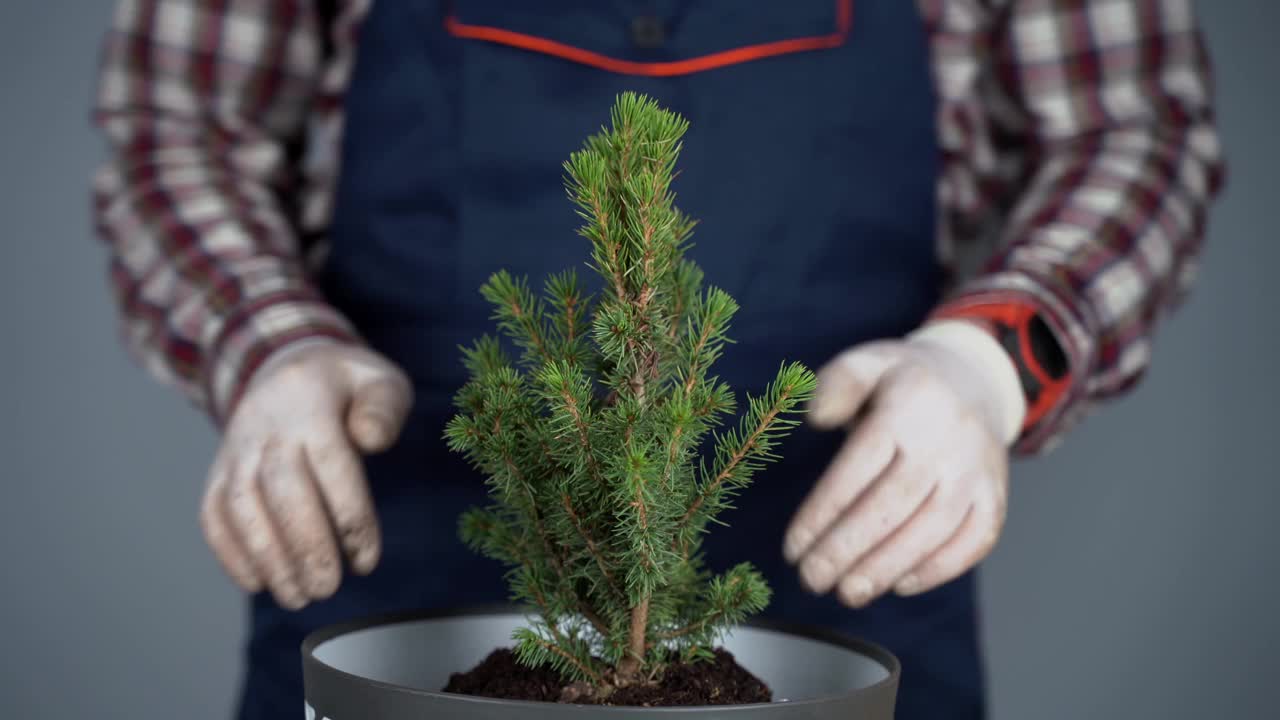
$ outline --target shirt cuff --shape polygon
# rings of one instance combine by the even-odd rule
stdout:
[[[351,343],[361,342],[351,323],[316,293],[309,290],[288,290],[257,298],[225,316],[221,329],[209,352],[210,361],[204,372],[210,413],[220,427],[230,417],[254,373],[273,355],[298,343],[309,342],[322,338]]]

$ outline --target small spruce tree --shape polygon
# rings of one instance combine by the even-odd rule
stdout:
[[[458,412],[447,426],[446,440],[486,477],[493,504],[463,514],[460,531],[468,546],[511,567],[508,580],[515,598],[536,608],[537,614],[515,637],[517,655],[526,665],[551,665],[567,678],[603,694],[621,685],[655,679],[669,662],[705,659],[725,631],[766,606],[771,592],[762,576],[746,562],[714,577],[703,565],[700,537],[777,450],[779,440],[797,424],[796,415],[815,390],[815,376],[801,364],[783,364],[775,379],[740,412],[732,389],[710,372],[728,342],[727,331],[738,306],[724,290],[703,286],[703,273],[685,254],[695,222],[675,207],[670,187],[687,122],[644,96],[627,93],[616,99],[610,127],[591,137],[565,164],[567,192],[585,223],[579,233],[591,243],[590,266],[604,281],[598,298],[589,297],[572,269],[548,278],[540,295],[523,279],[498,271],[481,288],[502,334],[519,350],[513,361],[499,339],[486,335],[462,351],[470,379],[454,398]],[[709,439],[713,453],[700,452]]]

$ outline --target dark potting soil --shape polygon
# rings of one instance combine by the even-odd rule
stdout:
[[[669,666],[658,683],[632,685],[618,689],[603,700],[583,696],[566,687],[559,674],[548,668],[532,669],[520,664],[510,649],[498,649],[470,671],[452,674],[444,692],[506,699],[630,706],[687,706],[759,703],[772,701],[772,693],[765,684],[739,665],[729,652],[717,648],[713,660]]]

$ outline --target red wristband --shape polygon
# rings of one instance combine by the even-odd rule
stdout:
[[[1063,363],[1053,363],[1063,367],[1050,367],[1044,358],[1052,353],[1062,354],[1047,332],[1036,333],[1036,324],[1045,327],[1034,306],[1014,303],[1000,304],[992,303],[939,308],[932,316],[938,319],[962,319],[981,322],[1008,353],[1014,363],[1027,404],[1027,412],[1023,427],[1024,432],[1035,425],[1053,410],[1069,391],[1071,378]],[[1045,343],[1054,345],[1051,349],[1044,348]]]

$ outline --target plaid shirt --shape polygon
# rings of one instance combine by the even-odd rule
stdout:
[[[1028,453],[1050,446],[1093,402],[1128,389],[1148,365],[1153,328],[1188,288],[1194,275],[1208,206],[1223,176],[1206,55],[1189,0],[917,0],[929,36],[938,104],[936,123],[944,160],[938,180],[938,248],[955,277],[945,310],[989,302],[1032,304],[1055,333],[1068,359],[1071,387],[1055,408],[1022,436],[1018,449]],[[217,418],[225,417],[253,371],[275,350],[303,339],[323,336],[356,341],[356,330],[317,293],[309,278],[327,221],[342,122],[342,100],[356,48],[356,30],[371,0],[121,0],[105,49],[94,116],[115,150],[95,182],[97,227],[111,249],[111,275],[128,345],[155,375],[177,386]]]

